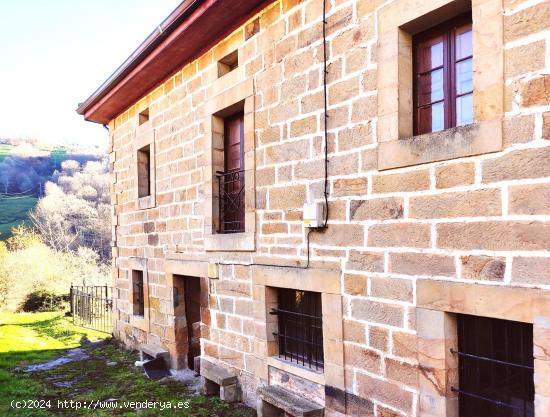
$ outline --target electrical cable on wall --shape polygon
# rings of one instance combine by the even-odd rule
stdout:
[[[324,166],[325,170],[324,175],[324,217],[323,224],[318,227],[309,227],[306,237],[307,255],[307,261],[305,266],[285,266],[261,263],[252,263],[248,264],[234,263],[225,263],[221,262],[218,264],[225,265],[262,266],[291,268],[300,269],[308,269],[310,265],[310,234],[314,231],[323,231],[328,228],[329,212],[329,207],[328,203],[329,191],[328,168],[329,163],[328,156],[328,127],[327,129],[329,115],[328,114],[327,74],[328,76],[327,61],[327,52],[326,29],[327,24],[326,13],[326,4],[327,0],[323,0],[322,26],[323,48],[323,84],[324,106],[324,121],[323,125],[324,133]]]

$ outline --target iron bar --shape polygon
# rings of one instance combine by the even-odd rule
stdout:
[[[245,179],[244,170],[235,170],[227,172],[216,171],[216,176],[218,180],[219,210],[219,216],[218,233],[236,233],[244,231],[244,214],[245,212],[244,199]]]
[[[451,350],[450,348],[451,353],[466,357],[480,360],[498,364],[508,366],[516,367],[530,370],[534,370],[534,367],[532,367],[511,362],[503,361],[499,360],[471,354],[460,352],[451,348]]]
[[[83,327],[88,328],[107,333],[112,333],[112,309],[113,305],[112,294],[112,288],[108,286],[71,286],[70,296],[71,298],[71,310],[74,324]]]
[[[524,406],[517,406],[488,398],[477,394],[461,390],[454,387],[451,387],[451,391],[470,397],[488,402],[498,406],[510,408],[520,410],[524,410]]]

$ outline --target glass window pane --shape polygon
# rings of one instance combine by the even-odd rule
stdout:
[[[418,48],[417,61],[417,68],[418,72],[422,73],[427,72],[434,68],[442,66],[444,61],[443,56],[443,42],[439,36],[438,38],[429,40],[424,42],[420,44]]]
[[[431,68],[435,68],[440,66],[443,65],[443,42],[439,42],[431,46],[430,50],[431,60]]]
[[[432,103],[438,101],[443,100],[444,96],[444,92],[443,87],[444,87],[443,78],[443,69],[440,69],[419,77],[418,96],[418,105],[420,106]]]
[[[473,79],[472,62],[472,58],[467,60],[463,61],[456,64],[456,93],[459,94],[467,93],[473,91]]]
[[[456,122],[457,126],[460,126],[468,124],[473,123],[473,97],[472,93],[467,95],[456,98]]]
[[[444,130],[444,104],[442,103],[437,103],[432,106],[432,132],[435,132]]]
[[[458,33],[456,37],[456,60],[473,55],[472,48],[472,30],[467,31],[462,33]]]
[[[431,106],[420,108],[418,114],[418,134],[421,134],[440,131],[444,129],[444,103],[440,102]]]

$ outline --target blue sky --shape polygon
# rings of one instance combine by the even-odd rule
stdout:
[[[124,60],[182,0],[0,0],[0,138],[13,137],[31,137],[57,143],[63,142],[107,146],[107,131],[100,125],[84,121],[75,111],[77,104],[87,98]]]

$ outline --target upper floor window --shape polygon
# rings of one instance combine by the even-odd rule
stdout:
[[[244,154],[244,113],[239,113],[232,116],[226,117],[224,121],[224,172],[217,172],[219,183],[220,208],[219,219],[220,233],[233,233],[244,232],[245,228],[245,195]]]
[[[238,57],[238,52],[239,51],[235,50],[220,60],[218,62],[218,78],[234,70],[239,66]]]
[[[151,195],[151,149],[150,145],[147,145],[137,151],[138,175],[138,198],[146,197]]]
[[[458,352],[453,352],[458,354],[459,372],[459,389],[452,388],[459,393],[459,417],[513,417],[517,416],[534,417],[534,390],[533,377],[534,371],[533,348],[533,326],[528,323],[465,315],[458,315]]]
[[[471,14],[467,14],[446,22],[414,36],[413,40],[414,82],[414,134],[419,135],[473,123],[473,59]]]

